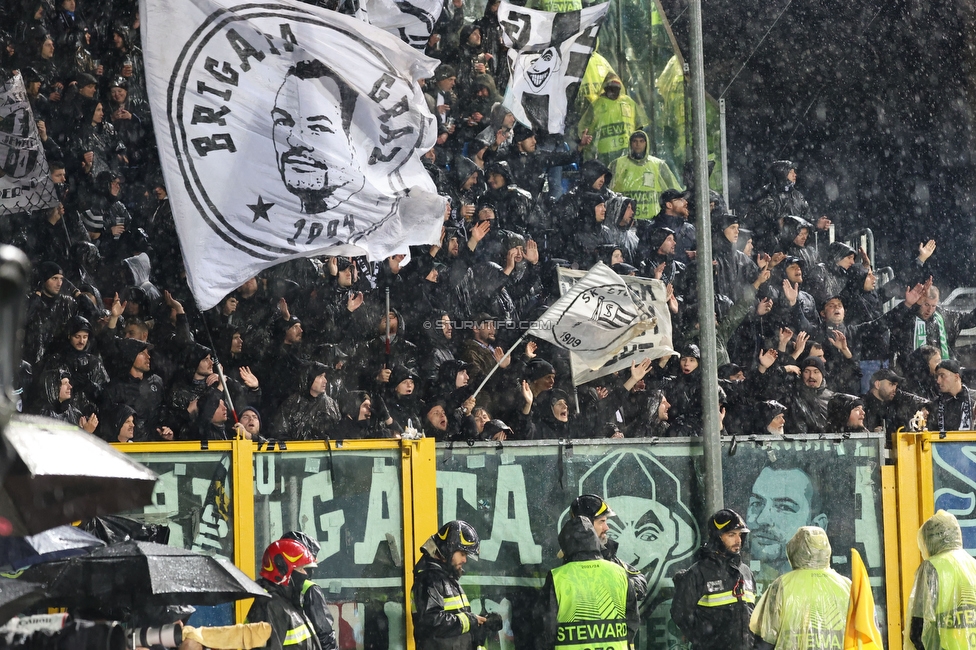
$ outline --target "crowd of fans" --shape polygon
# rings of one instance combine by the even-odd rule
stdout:
[[[450,204],[440,243],[378,262],[334,256],[286,262],[249,280],[212,310],[200,314],[190,296],[147,103],[137,7],[133,0],[10,1],[0,7],[3,73],[21,72],[61,203],[56,207],[2,218],[0,238],[25,250],[33,263],[20,385],[23,410],[66,420],[108,440],[304,439],[389,437],[420,432],[444,441],[700,435],[702,426],[694,213],[692,184],[650,153],[643,110],[626,93],[621,79],[610,71],[596,100],[580,99],[576,128],[566,138],[541,135],[521,124],[500,104],[508,75],[494,0],[477,22],[465,24],[461,0],[448,1],[426,51],[442,61],[424,89],[440,133],[424,164]],[[925,267],[936,242],[923,242],[904,259],[893,286],[903,303],[884,313],[885,294],[863,252],[828,237],[831,221],[813,212],[795,185],[796,167],[777,160],[759,197],[732,213],[715,192],[710,193],[720,387],[727,434],[893,431],[925,411],[933,429],[972,428],[973,396],[963,383],[953,347],[960,330],[976,325],[976,315],[944,310]],[[557,267],[588,268],[600,259],[621,274],[663,280],[678,356],[634,362],[630,369],[574,388],[567,354],[532,338],[507,357],[503,354],[558,295]],[[476,398],[472,394],[498,362],[500,366]],[[241,423],[233,426],[227,394]]]

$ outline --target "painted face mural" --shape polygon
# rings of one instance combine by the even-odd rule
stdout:
[[[616,557],[643,572],[648,581],[648,599],[658,591],[660,579],[671,565],[691,555],[698,546],[698,534],[696,522],[686,504],[690,496],[683,492],[679,479],[649,454],[631,449],[609,454],[593,467],[579,480],[579,494],[601,494],[615,514],[606,521],[609,527],[607,536],[618,544]],[[560,519],[560,527],[569,515],[568,508]]]

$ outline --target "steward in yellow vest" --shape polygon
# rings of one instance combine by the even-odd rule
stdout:
[[[976,561],[964,550],[961,530],[958,522],[952,514],[940,510],[923,524],[918,533],[917,542],[924,560],[917,571],[909,600],[907,614],[910,623],[906,628],[903,650],[965,650],[976,648]]]
[[[638,604],[626,570],[621,566],[602,558],[600,542],[590,520],[585,517],[574,517],[567,520],[559,534],[559,542],[565,562],[563,566],[552,569],[547,576],[537,608],[536,618],[541,627],[538,650],[580,650],[598,648],[609,650],[629,650],[639,624]]]

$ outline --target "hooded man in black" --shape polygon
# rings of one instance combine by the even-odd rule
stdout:
[[[570,517],[562,527],[558,538],[564,564],[548,572],[536,610],[536,623],[541,626],[538,648],[546,650],[586,643],[609,650],[624,650],[632,645],[640,622],[637,598],[633,586],[628,580],[628,571],[621,566],[604,558],[602,546],[592,523],[588,516]]]
[[[102,407],[110,409],[119,404],[127,404],[136,411],[134,440],[139,441],[155,440],[160,438],[172,440],[173,431],[160,421],[160,410],[163,400],[163,383],[160,377],[150,372],[150,352],[154,346],[136,339],[120,339],[117,343],[118,364],[112,381],[102,393]]]
[[[272,430],[275,438],[283,440],[304,440],[323,439],[329,434],[329,430],[340,420],[339,405],[325,393],[328,383],[326,374],[328,369],[324,364],[317,362],[309,362],[303,370],[300,390],[287,398],[278,411]]]
[[[39,362],[57,335],[77,311],[77,304],[74,299],[61,293],[64,278],[62,268],[53,262],[43,262],[35,268],[35,290],[30,296],[28,303],[24,330],[23,359],[32,365]]]
[[[52,347],[52,354],[46,355],[42,363],[44,368],[64,368],[71,374],[73,392],[72,403],[81,410],[89,412],[98,401],[101,391],[109,381],[108,373],[100,355],[93,351],[93,328],[88,320],[77,315],[69,319],[64,331],[65,337],[58,348]]]
[[[678,572],[674,577],[675,591],[670,610],[672,619],[695,650],[753,650],[756,639],[748,627],[756,600],[753,573],[740,555],[745,536],[749,531],[740,515],[729,509],[722,509],[710,517],[706,526],[708,538],[696,554],[696,562],[689,569]]]

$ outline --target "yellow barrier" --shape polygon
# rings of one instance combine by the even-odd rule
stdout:
[[[417,563],[420,543],[437,530],[435,447],[433,438],[414,441],[385,439],[381,440],[351,440],[340,443],[321,441],[288,442],[286,448],[261,446],[248,441],[215,441],[202,445],[198,442],[163,442],[116,444],[116,449],[139,456],[146,463],[155,453],[162,459],[174,455],[205,451],[230,454],[230,466],[227,477],[233,487],[231,491],[233,514],[233,558],[236,565],[254,579],[257,564],[255,530],[255,455],[260,454],[318,454],[330,457],[359,452],[399,451],[399,472],[402,515],[401,527],[402,577],[405,595],[406,650],[413,650],[412,620],[409,616],[413,566]],[[243,622],[252,601],[237,601],[235,611],[237,622]]]
[[[245,441],[209,442],[207,450],[231,456],[227,479],[232,483],[233,529],[233,555],[235,563],[252,578],[256,564],[255,512],[256,454],[315,454],[331,463],[331,454],[340,459],[343,453],[386,452],[387,465],[391,454],[398,459],[399,499],[402,521],[402,576],[406,650],[414,650],[410,604],[410,592],[413,582],[412,569],[418,559],[420,545],[438,527],[436,459],[434,440],[424,439],[419,441],[377,440],[357,440],[340,443],[317,441],[287,443],[287,449],[260,449],[257,444]],[[895,438],[897,465],[881,467],[889,648],[899,648],[904,624],[903,617],[915,572],[921,561],[915,538],[920,524],[934,512],[936,500],[933,456],[938,444],[976,441],[976,432],[942,433],[900,433]],[[201,443],[160,442],[117,445],[118,449],[138,455],[159,453],[177,454],[201,451]],[[250,601],[237,603],[236,619],[243,622]],[[976,464],[974,460],[974,482],[976,478]]]

